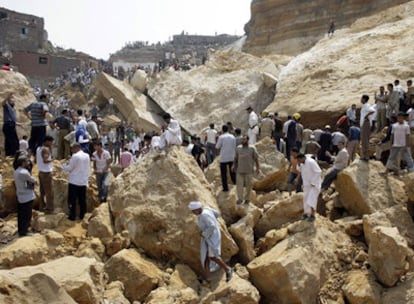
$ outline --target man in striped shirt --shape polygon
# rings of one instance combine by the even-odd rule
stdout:
[[[47,96],[43,94],[39,98],[39,99],[32,103],[24,109],[24,113],[31,119],[31,132],[29,142],[29,147],[33,155],[36,151],[37,147],[41,146],[46,135],[46,128],[48,124],[46,117],[46,114],[49,110],[47,103]]]

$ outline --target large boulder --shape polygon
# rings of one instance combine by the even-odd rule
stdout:
[[[384,290],[384,292],[381,297],[381,304],[396,303],[414,303],[414,278],[411,277],[411,278],[404,282],[392,288],[391,288]]]
[[[125,291],[125,295],[131,302],[136,301],[143,301],[150,292],[157,287],[162,277],[162,271],[151,261],[143,257],[135,249],[124,249],[111,257],[105,264],[105,271],[108,275],[110,282],[115,281],[121,281],[124,285]]]
[[[211,52],[208,63],[187,72],[178,72],[169,70],[160,74],[159,78],[155,79],[148,84],[148,93],[163,109],[167,109],[179,122],[182,126],[192,134],[198,134],[212,122],[219,126],[231,120],[235,127],[239,127],[245,132],[248,126],[248,114],[245,109],[250,105],[259,114],[274,98],[274,85],[268,88],[269,81],[264,79],[263,74],[268,73],[277,77],[278,71],[276,67],[271,61],[229,49],[227,50]]]
[[[271,206],[263,212],[263,214],[255,228],[255,232],[256,236],[261,237],[265,235],[269,230],[273,229],[277,229],[281,228],[284,224],[295,221],[301,218],[303,214],[303,193],[293,193],[292,196],[273,202]]]
[[[305,304],[316,303],[317,298],[320,287],[328,280],[332,266],[338,262],[337,252],[342,251],[351,246],[351,239],[335,225],[328,220],[318,216],[316,220],[313,224],[306,222],[295,223],[288,226],[291,233],[287,238],[278,243],[271,249],[250,262],[247,266],[252,283],[257,287],[268,303],[301,303]]]
[[[95,237],[102,239],[106,243],[113,237],[114,233],[113,225],[108,203],[103,203],[93,211],[91,216],[89,220],[88,229],[88,236]]]
[[[352,270],[347,274],[346,278],[345,283],[342,288],[346,298],[350,304],[379,304],[380,302],[381,286],[375,281],[375,277],[370,272],[366,271],[356,270]]]
[[[353,103],[358,104],[362,94],[366,94],[379,86],[395,79],[410,79],[414,66],[408,51],[411,47],[411,36],[414,32],[414,3],[410,2],[400,6],[396,6],[372,16],[358,20],[350,27],[336,32],[332,38],[319,40],[317,44],[308,51],[294,58],[280,73],[276,96],[272,104],[265,110],[278,112],[283,116],[297,112],[302,114],[303,124],[313,127],[322,126],[327,123],[334,125],[338,118]],[[314,18],[314,13],[319,10],[312,6],[323,2],[332,4],[328,1],[320,1],[309,5],[305,1],[302,5],[311,9],[312,23],[321,18]],[[377,6],[378,1],[369,1],[370,4],[364,3],[359,12],[365,16],[367,11],[374,12],[368,9],[369,5]],[[278,10],[275,4],[289,1],[268,0],[263,2],[274,4],[274,11],[279,11],[284,15],[285,9]],[[340,16],[336,16],[335,22],[343,23],[343,14],[349,11],[343,7]],[[389,5],[408,1],[381,1],[384,9]],[[299,23],[304,27],[310,24],[296,18],[295,22]],[[389,62],[400,68],[394,69],[389,67]],[[305,28],[306,39],[308,43],[308,27]],[[265,12],[267,16],[272,16],[271,12]],[[346,2],[356,4],[355,0]],[[302,17],[295,7],[294,11]],[[331,7],[329,11],[337,11]],[[378,43],[383,47],[378,49]],[[284,17],[281,22],[286,23]],[[274,39],[279,35],[272,35]],[[370,103],[375,104],[371,98]],[[329,14],[324,14],[326,19]],[[256,4],[255,10],[259,8]]]
[[[380,210],[374,213],[367,215],[363,216],[363,230],[365,239],[368,245],[370,244],[373,230],[377,227],[396,227],[398,230],[400,235],[404,237],[410,247],[414,247],[414,223],[412,220],[405,207],[398,205],[394,206],[386,209]]]
[[[399,233],[397,228],[393,227],[380,227],[375,228],[372,232],[370,242],[368,254],[369,254],[369,262],[379,281],[387,287],[391,287],[395,285],[404,274],[406,274],[410,267],[409,266],[410,261],[412,261],[414,253],[408,246],[406,241]]]
[[[131,86],[136,89],[142,93],[145,93],[147,84],[147,74],[145,71],[138,69],[134,74],[131,80]]]
[[[369,214],[379,210],[387,208],[397,204],[406,204],[407,198],[404,189],[404,183],[396,178],[381,175],[380,173],[386,171],[381,162],[375,161],[366,162],[360,161],[355,161],[339,174],[335,182],[336,191],[338,191],[340,200],[343,206],[352,214],[361,216],[365,214]]]
[[[12,298],[12,302],[3,301],[6,303],[60,303],[69,304],[73,303],[88,304],[96,304],[101,303],[104,281],[103,264],[89,258],[79,258],[69,256],[49,262],[34,266],[30,266],[20,267],[9,270],[0,270],[0,282],[9,282],[8,289],[21,291],[31,302],[21,302]],[[31,288],[33,288],[33,284],[39,290],[32,294],[29,293]],[[58,296],[57,299],[61,299],[62,302],[53,299],[54,294]],[[35,301],[37,295],[41,295],[38,302]],[[71,301],[65,293],[66,292],[74,301]],[[5,296],[0,293],[0,299]],[[64,288],[65,292],[60,289]]]
[[[132,123],[134,128],[137,130],[143,129],[147,131],[159,130],[162,120],[159,114],[161,112],[158,106],[144,95],[136,91],[128,84],[112,77],[104,73],[100,73],[93,83],[94,86],[98,91],[97,95],[102,96],[107,99],[112,97],[114,100],[114,106],[116,106],[128,122]]]
[[[195,200],[200,201],[205,205],[218,209],[216,201],[204,176],[194,159],[184,151],[182,147],[173,146],[166,152],[148,155],[138,164],[134,164],[114,180],[110,200],[111,212],[115,219],[115,226],[117,231],[128,230],[131,240],[136,246],[141,248],[150,256],[156,259],[161,259],[173,261],[178,260],[183,261],[194,269],[201,271],[201,267],[199,251],[200,247],[200,236],[195,217],[188,208],[188,203]],[[222,236],[222,257],[227,260],[238,252],[237,246],[227,231],[223,221],[219,219]]]

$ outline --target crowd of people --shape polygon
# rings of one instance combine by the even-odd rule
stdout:
[[[413,89],[409,79],[406,91],[396,81],[387,85],[387,92],[382,85],[374,95],[372,105],[368,94],[360,98],[361,108],[357,112],[357,104],[352,104],[338,120],[333,128],[329,125],[316,129],[305,128],[301,122],[301,113],[293,113],[283,122],[277,113],[265,112],[258,115],[251,106],[246,108],[246,120],[248,127],[244,130],[233,126],[231,122],[222,125],[219,131],[213,122],[200,135],[183,136],[179,122],[168,113],[163,114],[164,123],[160,127],[160,131],[145,132],[136,130],[132,124],[121,123],[115,128],[104,128],[99,108],[92,106],[88,111],[68,109],[64,100],[59,101],[59,112],[51,110],[54,101],[48,92],[39,90],[35,101],[22,110],[31,120],[30,137],[24,135],[20,140],[16,133],[17,120],[14,94],[10,93],[2,102],[4,116],[3,129],[5,140],[4,155],[14,157],[14,175],[18,204],[18,232],[20,236],[28,235],[34,199],[34,190],[38,182],[41,202],[39,209],[49,215],[55,212],[52,182],[53,178],[53,159],[66,160],[61,162],[63,171],[68,174],[68,219],[74,221],[85,217],[87,188],[90,175],[95,173],[99,202],[106,202],[109,188],[109,172],[112,165],[119,164],[123,171],[134,163],[138,163],[147,155],[170,149],[171,145],[180,146],[193,157],[198,166],[203,170],[212,164],[218,156],[223,193],[229,191],[228,176],[236,189],[237,205],[250,204],[253,176],[260,173],[259,155],[254,145],[256,141],[267,137],[272,139],[274,150],[283,153],[289,162],[288,191],[303,192],[304,221],[314,222],[319,195],[326,201],[332,190],[331,185],[342,170],[355,160],[358,150],[361,161],[368,162],[370,158],[370,139],[372,132],[382,132],[385,127],[387,131],[376,147],[376,158],[380,159],[383,151],[390,150],[384,175],[391,171],[399,175],[403,159],[408,172],[414,172],[414,165],[411,154],[409,137],[414,128]],[[233,270],[220,259],[219,245],[221,237],[203,234],[217,229],[216,211],[203,207],[200,202],[191,202],[189,207],[198,218],[200,228],[208,246],[214,246],[211,256],[204,253],[205,279],[209,281],[210,260],[225,270],[227,281],[231,279]],[[39,175],[37,179],[32,176],[33,160],[38,169]],[[330,167],[322,179],[322,166]]]

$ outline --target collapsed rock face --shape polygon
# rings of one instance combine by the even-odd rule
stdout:
[[[201,267],[199,251],[200,236],[195,217],[188,208],[188,203],[195,200],[200,201],[206,206],[210,206],[218,210],[216,201],[206,180],[193,158],[180,147],[172,146],[167,153],[148,155],[138,164],[133,165],[116,178],[113,184],[110,203],[112,214],[115,218],[116,231],[128,230],[132,241],[137,247],[143,248],[148,255],[158,259],[179,260],[184,262],[194,269],[201,271]],[[222,236],[222,255],[225,260],[237,253],[237,247],[227,230],[221,218],[220,221]]]
[[[162,120],[159,114],[161,112],[158,106],[151,101],[144,95],[136,91],[129,85],[104,73],[100,73],[93,84],[98,91],[97,95],[106,98],[107,100],[112,97],[114,100],[114,104],[125,118],[129,122],[133,124],[134,128],[138,130],[142,129],[149,131],[158,130],[162,122]]]
[[[405,204],[407,200],[404,188],[404,183],[391,177],[382,176],[378,173],[386,171],[382,163],[375,161],[365,162],[357,161],[354,162],[339,174],[335,183],[335,187],[339,194],[339,198],[344,207],[353,214],[360,215],[367,214],[390,207],[396,204]]]
[[[322,39],[310,50],[294,58],[280,73],[277,94],[273,102],[266,110],[271,111],[277,111],[283,115],[299,112],[302,114],[302,123],[307,126],[314,127],[322,127],[321,122],[334,124],[338,118],[351,104],[356,103],[359,107],[362,94],[369,94],[372,98],[368,101],[373,105],[373,97],[371,92],[378,89],[380,85],[385,85],[395,79],[405,80],[412,76],[414,64],[407,50],[411,48],[411,39],[414,29],[414,1],[409,3],[391,8],[374,16],[361,19],[348,28],[337,32],[331,39]],[[368,8],[377,2],[382,8],[406,1],[367,1],[356,3],[358,1],[347,1],[343,5],[342,1],[334,3],[346,6],[351,3],[361,8]],[[254,2],[253,7],[278,3],[287,1],[267,0]],[[302,6],[312,6],[315,2],[308,2],[304,1]],[[272,14],[268,14],[274,25],[276,20]],[[340,9],[341,14],[346,14],[346,9]],[[280,14],[286,14],[285,9],[281,9]],[[302,15],[295,20],[302,22]]]
[[[396,0],[398,1],[384,0],[380,1],[370,0],[362,2],[355,0],[350,0],[335,2],[327,0],[313,1],[298,1],[294,2],[285,0],[253,0],[251,6],[251,18],[245,27],[247,37],[244,47],[244,51],[258,55],[273,53],[291,54],[296,55],[308,49],[320,39],[327,32],[331,19],[335,20],[336,27],[342,27],[352,24],[357,18],[367,16],[388,8],[390,6],[408,2],[408,0]]]
[[[271,82],[262,75],[266,73],[277,76],[278,72],[275,66],[271,61],[254,57],[250,55],[230,50],[213,52],[207,64],[186,72],[168,71],[160,74],[160,79],[152,80],[148,85],[148,93],[163,109],[167,109],[179,122],[187,130],[193,134],[198,134],[211,123],[215,123],[218,128],[230,120],[235,127],[240,127],[243,131],[247,131],[248,114],[246,109],[249,105],[259,114],[273,100],[275,83]]]

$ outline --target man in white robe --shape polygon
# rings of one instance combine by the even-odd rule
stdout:
[[[301,173],[303,185],[303,198],[304,212],[303,219],[312,222],[315,220],[315,211],[317,206],[318,198],[319,194],[321,190],[321,182],[322,184],[321,173],[322,171],[317,163],[313,158],[305,156],[305,155],[301,153],[296,156],[297,161],[298,159],[299,168]]]
[[[198,225],[201,231],[200,256],[204,271],[204,279],[208,282],[210,282],[210,272],[211,268],[210,261],[211,260],[221,267],[226,273],[226,281],[229,281],[232,277],[233,269],[224,262],[221,257],[221,236],[219,224],[217,220],[219,213],[217,210],[207,207],[203,207],[201,203],[197,201],[192,201],[188,206],[193,214],[197,215]]]
[[[249,115],[249,121],[248,119],[249,128],[247,134],[249,137],[249,145],[253,145],[255,144],[257,140],[257,136],[259,132],[259,125],[258,127],[259,122],[259,118],[257,114],[253,111],[252,107],[249,106],[246,110],[248,111]]]
[[[182,139],[181,130],[179,123],[176,120],[172,119],[170,114],[166,112],[163,116],[164,122],[165,122],[162,128],[164,132],[164,137],[166,142],[166,146],[175,145],[179,145],[179,147],[182,143]]]

